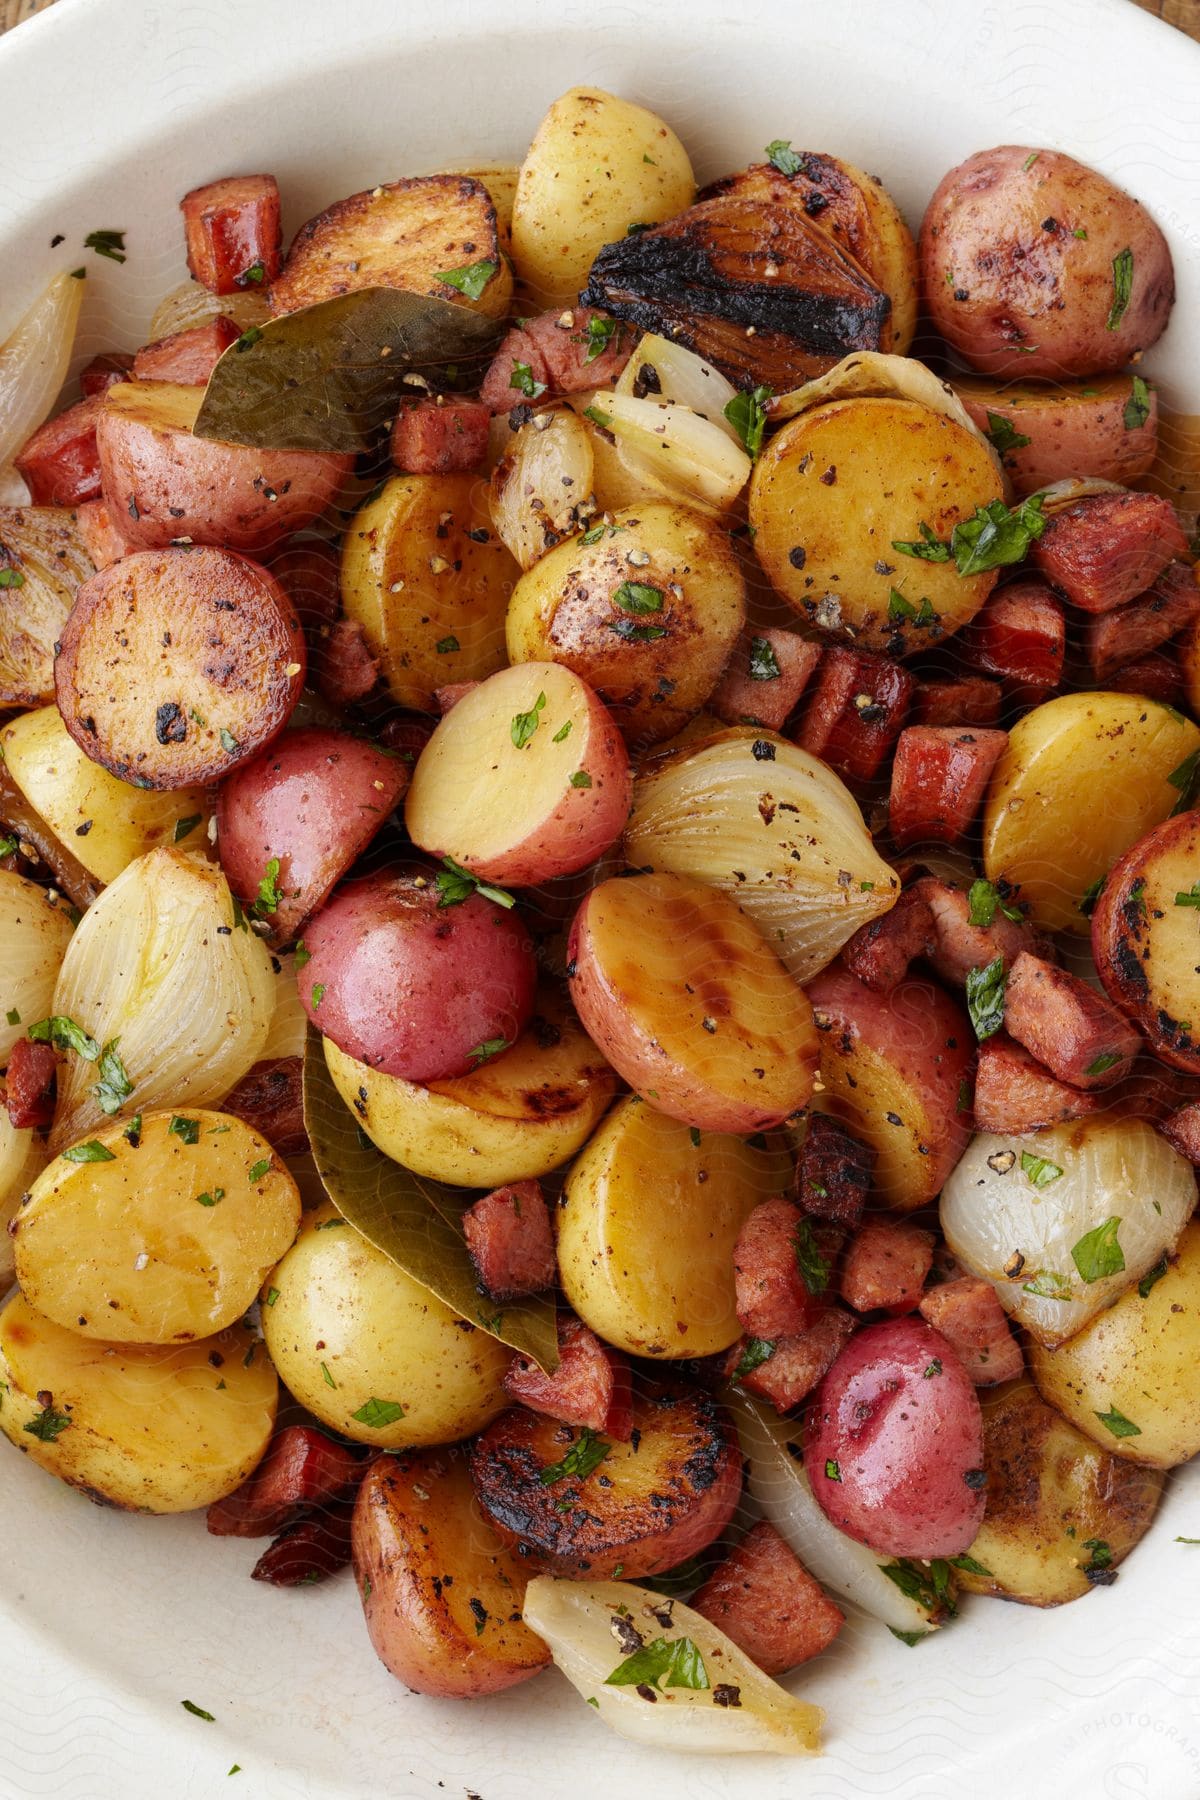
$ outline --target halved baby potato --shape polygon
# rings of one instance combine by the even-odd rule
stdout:
[[[678,731],[714,691],[745,620],[745,583],[727,533],[699,513],[657,499],[628,507],[546,554],[520,578],[513,592],[506,624],[508,656],[511,663],[557,661],[574,670],[599,692],[630,742],[656,743]]]
[[[1123,693],[1091,692],[1057,697],[1032,710],[1015,724],[992,777],[983,813],[983,859],[988,880],[1018,887],[1036,925],[1085,935],[1089,924],[1079,905],[1121,854],[1175,809],[1188,776],[1183,766],[1200,748],[1200,728],[1169,706]]]
[[[115,1344],[69,1331],[43,1317],[18,1293],[0,1315],[0,1381],[3,1385],[0,1431],[43,1468],[105,1505],[162,1515],[205,1507],[239,1487],[263,1456],[274,1427],[278,1397],[278,1378],[259,1340],[240,1323],[207,1340],[172,1346]]]
[[[68,731],[85,754],[124,782],[159,790],[176,790],[217,780],[268,743],[283,729],[303,689],[306,658],[304,635],[293,608],[274,578],[258,565],[225,549],[195,546],[148,550],[123,559],[85,582],[63,631],[55,667],[56,702]]]
[[[725,894],[682,876],[664,873],[606,880],[585,897],[572,926],[568,948],[572,998],[586,1030],[620,1074],[660,1111],[698,1129],[750,1133],[779,1124],[807,1104],[818,1062],[818,1038],[808,1000],[751,921]]]
[[[755,467],[748,504],[755,551],[772,584],[807,625],[834,638],[852,638],[857,648],[903,655],[928,648],[964,627],[979,611],[996,581],[995,570],[961,577],[953,560],[934,562],[903,554],[895,544],[921,544],[927,530],[937,542],[948,542],[956,524],[1002,496],[1002,479],[990,449],[966,427],[911,400],[855,397],[817,405],[788,423],[772,438]]]
[[[573,1164],[556,1215],[560,1280],[571,1307],[604,1341],[633,1355],[669,1359],[712,1355],[728,1348],[739,1337],[732,1254],[742,1226],[758,1204],[789,1187],[792,1165],[781,1146],[756,1146],[738,1137],[692,1129],[630,1096],[613,1109]]]
[[[368,1241],[328,1205],[307,1214],[299,1238],[272,1274],[262,1316],[268,1352],[295,1399],[334,1431],[382,1450],[453,1442],[483,1428],[508,1402],[502,1383],[512,1354],[498,1341],[458,1315]]]
[[[971,1591],[1044,1607],[1064,1604],[1113,1579],[1105,1572],[1120,1564],[1152,1524],[1163,1487],[1163,1476],[1120,1460],[1086,1436],[1042,1400],[1028,1379],[981,1392],[988,1505],[982,1527],[965,1556],[955,1559],[957,1584]]]
[[[407,475],[394,477],[351,521],[342,543],[341,594],[344,613],[360,624],[393,699],[401,706],[436,713],[435,689],[485,677],[505,665],[504,620],[519,568],[495,532],[486,503],[486,491],[472,475]]]
[[[605,1111],[616,1087],[616,1076],[580,1026],[570,1006],[552,989],[539,990],[534,1016],[510,1049],[461,1076],[420,1085],[369,1068],[324,1039],[325,1057],[334,1083],[365,1131],[385,1154],[421,1175],[460,1186],[491,1187],[542,1176],[563,1163],[585,1143]]]
[[[1160,1059],[1191,1074],[1200,1069],[1200,814],[1190,810],[1157,825],[1122,855],[1107,875],[1092,916],[1092,948],[1097,971],[1111,999],[1135,1021]]]
[[[417,762],[404,813],[411,838],[423,849],[454,860],[488,881],[526,887],[586,868],[619,838],[629,809],[632,788],[627,751],[612,716],[584,680],[559,663],[527,663],[497,672],[461,699],[443,719]]]
[[[253,1302],[265,1276],[293,1242],[300,1219],[300,1196],[295,1183],[266,1140],[235,1116],[199,1110],[184,1117],[165,1110],[100,1128],[92,1138],[63,1152],[39,1175],[11,1227],[18,1280],[28,1302],[53,1322],[85,1335],[114,1342],[168,1344],[212,1336],[242,1316]]]
[[[1006,382],[980,375],[954,377],[953,387],[973,420],[992,442],[1019,498],[1059,480],[1084,474],[1128,485],[1147,474],[1154,463],[1157,445],[1158,393],[1154,384],[1137,375],[1093,375],[1077,381]]]
[[[388,1670],[412,1690],[440,1698],[476,1697],[499,1691],[534,1676],[550,1662],[549,1650],[520,1618],[528,1575],[516,1557],[494,1534],[479,1512],[464,1451],[454,1449],[381,1456],[371,1464],[359,1490],[352,1527],[354,1570],[372,1643]]]
[[[200,788],[158,791],[121,781],[83,753],[67,731],[57,706],[47,706],[13,719],[0,732],[0,747],[8,774],[46,824],[92,875],[105,884],[112,881],[132,860],[159,845],[187,842],[188,848],[202,852],[207,846],[207,828],[212,809],[210,796]]]
[[[631,1580],[649,1576],[683,1563],[718,1537],[733,1516],[742,1488],[742,1460],[732,1422],[709,1394],[695,1389],[666,1387],[634,1395],[632,1440],[610,1442],[519,1406],[506,1411],[481,1434],[470,1451],[472,1481],[485,1517],[528,1568],[563,1576],[608,1576],[618,1569]]]

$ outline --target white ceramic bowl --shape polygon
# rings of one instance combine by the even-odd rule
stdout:
[[[290,227],[354,188],[467,158],[518,160],[547,102],[576,82],[592,80],[662,111],[683,136],[705,177],[742,165],[776,135],[843,155],[883,175],[914,223],[942,173],[971,151],[1005,141],[1060,147],[1105,170],[1147,202],[1173,243],[1179,296],[1171,332],[1147,361],[1176,404],[1200,413],[1200,222],[1197,218],[1199,49],[1120,0],[647,0],[139,0],[66,0],[0,42],[4,138],[0,184],[0,329],[19,313],[54,268],[89,265],[82,352],[139,342],[157,297],[185,275],[176,198],[191,185],[247,167],[278,173]],[[257,1545],[207,1540],[199,1517],[152,1520],[99,1511],[4,1448],[0,1467],[0,1795],[59,1800],[403,1800],[475,1793],[492,1800],[665,1796],[697,1800],[832,1800],[887,1795],[892,1800],[1195,1800],[1200,1794],[1200,1552],[1173,1539],[1200,1536],[1200,1486],[1195,1469],[1173,1480],[1160,1518],[1115,1585],[1050,1614],[976,1601],[953,1627],[915,1650],[860,1622],[795,1686],[828,1707],[828,1754],[817,1763],[690,1761],[642,1752],[611,1737],[554,1675],[475,1706],[408,1695],[373,1658],[350,1579],[295,1593],[249,1585]],[[85,233],[123,227],[130,258],[124,268],[80,253]],[[185,1697],[216,1715],[209,1725],[180,1708]]]

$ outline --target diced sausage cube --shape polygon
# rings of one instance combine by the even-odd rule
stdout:
[[[1044,581],[1026,577],[994,592],[965,633],[965,652],[987,672],[1018,685],[1020,689],[1047,692],[1058,687],[1062,679],[1066,642],[1064,606]]]
[[[857,1326],[858,1320],[840,1307],[829,1305],[806,1333],[776,1340],[767,1358],[758,1363],[747,1340],[739,1340],[727,1358],[726,1373],[749,1392],[768,1401],[782,1415],[794,1408],[817,1386]]]
[[[286,541],[269,559],[270,572],[283,588],[305,630],[314,662],[320,660],[326,640],[319,635],[322,627],[331,627],[338,618],[340,606],[340,554],[337,545],[319,537],[296,536]]]
[[[919,842],[957,843],[968,833],[979,811],[992,772],[1008,741],[1005,731],[911,727],[900,733],[893,763],[889,807],[892,836],[900,847]]]
[[[746,1334],[766,1340],[801,1333],[812,1326],[823,1306],[805,1283],[798,1258],[797,1239],[804,1217],[792,1202],[777,1196],[760,1204],[748,1215],[733,1250],[737,1317]]]
[[[826,1114],[812,1113],[796,1161],[796,1196],[803,1213],[854,1231],[861,1221],[875,1163],[875,1153],[843,1123]]]
[[[21,1038],[12,1046],[7,1067],[5,1105],[13,1129],[44,1128],[52,1123],[54,1111],[55,1079],[59,1056],[53,1045]]]
[[[69,507],[101,497],[101,477],[96,431],[99,412],[105,402],[101,392],[79,402],[45,423],[33,434],[14,458],[15,466],[27,484],[33,505]]]
[[[102,500],[81,503],[76,509],[76,522],[89,557],[98,571],[110,566],[126,554],[128,547],[123,535],[114,523],[106,503]]]
[[[554,397],[603,387],[616,380],[631,355],[637,335],[630,327],[593,308],[578,306],[559,312],[553,311],[525,319],[504,337],[482,383],[481,398],[491,412],[506,412],[524,400]]]
[[[408,473],[422,475],[477,471],[485,461],[488,449],[491,413],[484,401],[447,395],[402,402],[391,432],[391,458],[395,467]]]
[[[280,1531],[301,1507],[323,1505],[356,1484],[365,1466],[358,1453],[313,1427],[294,1425],[281,1428],[274,1436],[263,1459],[250,1477],[233,1493],[211,1504],[207,1513],[207,1529],[213,1535],[243,1537],[270,1536]]]
[[[1083,634],[1083,649],[1096,682],[1106,682],[1111,673],[1132,660],[1140,659],[1200,617],[1200,589],[1194,569],[1183,561],[1170,564],[1151,587],[1137,599],[1117,611],[1087,621]]]
[[[1141,1048],[1140,1034],[1105,997],[1074,975],[1024,951],[1012,962],[1005,993],[1004,1021],[1007,1032],[1060,1080],[1083,1090],[1108,1088],[1125,1075]]]
[[[891,993],[904,978],[913,960],[928,954],[933,941],[934,927],[932,911],[923,895],[916,888],[904,890],[891,910],[859,929],[843,947],[842,960],[856,977],[876,992]]]
[[[1146,493],[1124,492],[1087,497],[1053,515],[1030,555],[1035,566],[1080,609],[1097,615],[1123,605],[1153,584],[1172,559],[1186,555],[1186,539],[1168,499]]]
[[[951,986],[962,987],[970,970],[988,965],[999,954],[1007,967],[1022,950],[1040,951],[1041,945],[1033,927],[1026,919],[1013,920],[997,905],[991,924],[981,926],[971,925],[971,903],[967,892],[934,876],[922,877],[914,886],[932,910],[935,932],[929,958],[939,976]]]
[[[1194,1164],[1200,1166],[1200,1100],[1185,1104],[1162,1121],[1159,1127],[1163,1134],[1179,1153]]]
[[[975,1384],[984,1387],[1015,1378],[1023,1370],[1023,1356],[993,1286],[982,1278],[966,1275],[930,1289],[921,1300],[919,1310],[923,1317],[952,1344]]]
[[[378,660],[368,644],[358,620],[343,617],[335,621],[324,639],[317,674],[317,683],[322,696],[333,705],[344,706],[358,702],[370,695],[378,684],[380,672]]]
[[[80,373],[79,380],[81,393],[85,399],[106,392],[109,387],[127,380],[133,367],[133,353],[118,351],[101,352],[91,360]]]
[[[623,1355],[604,1343],[577,1318],[561,1315],[558,1322],[559,1367],[549,1376],[530,1359],[516,1355],[503,1381],[506,1392],[514,1399],[533,1410],[577,1427],[587,1427],[610,1438],[628,1441],[632,1430],[632,1393],[630,1365]]]
[[[1106,687],[1111,690],[1142,696],[1176,708],[1182,707],[1185,701],[1181,671],[1176,657],[1168,650],[1155,650],[1120,667],[1106,677]]]
[[[802,1664],[828,1647],[845,1621],[844,1616],[768,1521],[759,1521],[689,1601],[689,1605],[732,1640],[767,1675],[777,1675]]]
[[[557,1262],[548,1206],[538,1181],[526,1180],[496,1189],[476,1202],[462,1217],[467,1247],[484,1291],[494,1300],[503,1301],[538,1292],[553,1285],[557,1277]]]
[[[309,1144],[303,1113],[303,1058],[298,1056],[265,1060],[255,1063],[222,1102],[221,1110],[242,1119],[261,1135],[282,1155],[302,1154],[308,1150]]]
[[[261,174],[220,179],[190,191],[180,203],[184,218],[188,267],[193,277],[211,292],[222,296],[249,287],[265,287],[279,272],[281,262],[280,197],[275,177]]]
[[[979,1047],[972,1109],[977,1130],[1002,1135],[1020,1135],[1086,1116],[1098,1109],[1099,1099],[1057,1079],[1026,1050],[1003,1033],[996,1033]]]
[[[719,686],[708,703],[711,711],[730,724],[752,723],[781,732],[822,656],[821,646],[791,631],[766,628],[759,632],[746,632],[736,645]]]
[[[140,349],[134,358],[133,374],[136,379],[167,381],[184,385],[206,385],[218,359],[239,337],[239,327],[230,319],[222,315],[205,323],[158,340]]]
[[[826,650],[817,674],[814,689],[798,729],[792,734],[796,743],[851,780],[865,781],[877,776],[903,725],[915,685],[912,675],[892,660],[838,646]]]
[[[913,724],[942,728],[995,726],[999,721],[1003,696],[999,683],[982,676],[965,676],[960,679],[919,681],[914,695],[910,714]]]
[[[933,1234],[905,1221],[867,1220],[850,1242],[844,1258],[840,1288],[842,1298],[858,1313],[883,1309],[895,1315],[911,1312],[917,1305],[933,1260]]]
[[[289,1528],[264,1551],[251,1572],[252,1579],[280,1587],[308,1586],[326,1579],[350,1564],[353,1508],[349,1501],[339,1500],[329,1504],[318,1517],[304,1519]]]

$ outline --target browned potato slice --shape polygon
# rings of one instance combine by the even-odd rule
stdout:
[[[860,396],[817,405],[783,427],[770,441],[752,476],[749,507],[755,550],[772,584],[805,623],[834,637],[851,638],[859,648],[896,655],[927,648],[962,628],[979,611],[996,580],[995,571],[962,577],[952,561],[938,563],[909,557],[895,550],[893,544],[919,542],[927,528],[938,541],[948,541],[956,523],[1001,497],[1001,478],[989,449],[968,429],[914,401]],[[893,591],[921,613],[932,610],[932,621],[920,629],[894,617]]]
[[[981,1392],[988,1505],[983,1525],[966,1557],[954,1561],[959,1585],[967,1590],[1045,1607],[1066,1603],[1113,1579],[1107,1572],[1120,1564],[1150,1526],[1162,1492],[1163,1476],[1120,1460],[1090,1440],[1042,1400],[1028,1380]]]
[[[703,516],[671,502],[652,501],[615,512],[610,525],[602,525],[551,550],[520,578],[512,594],[506,626],[509,661],[561,661],[584,678],[605,700],[629,742],[655,743],[674,734],[706,701],[717,685],[746,615],[744,580],[726,532]]]
[[[473,306],[488,318],[504,318],[512,293],[512,274],[501,252],[495,203],[483,181],[466,175],[442,174],[408,178],[350,195],[311,219],[296,234],[282,271],[270,289],[271,310],[278,315],[358,289],[386,286]],[[439,278],[482,265],[492,264],[491,272],[478,271],[483,287],[473,303],[459,286]]]
[[[93,571],[71,510],[52,507],[0,508],[0,579],[4,584],[0,613],[0,706],[35,705],[52,697],[54,647],[70,610],[78,587]]]
[[[1097,969],[1110,997],[1133,1018],[1161,1059],[1190,1073],[1200,1072],[1200,860],[1200,814],[1187,811],[1154,827],[1124,854],[1109,872],[1092,917],[1092,946]]]
[[[810,1002],[753,924],[726,894],[680,875],[657,873],[605,881],[587,895],[573,923],[568,949],[573,1001],[587,1031],[621,1075],[658,1110],[697,1129],[745,1134],[779,1124],[803,1107],[811,1094],[818,1060],[818,1038]]]
[[[564,1576],[604,1576],[619,1571],[631,1579],[652,1575],[687,1560],[719,1536],[733,1515],[742,1489],[742,1460],[730,1421],[708,1394],[677,1387],[634,1396],[632,1440],[616,1443],[517,1406],[504,1413],[481,1434],[471,1450],[471,1472],[480,1505],[504,1542],[514,1546],[526,1567]]]
[[[241,556],[217,548],[196,546],[143,552],[124,559],[84,583],[63,633],[55,670],[56,698],[67,729],[86,754],[122,780],[154,789],[178,789],[217,780],[271,741],[285,725],[303,689],[306,654],[302,629],[286,595],[269,573]]]
[[[525,1681],[550,1663],[549,1650],[520,1618],[527,1576],[516,1556],[496,1538],[479,1515],[464,1451],[452,1449],[378,1457],[371,1465],[359,1491],[352,1527],[354,1569],[372,1643],[389,1671],[414,1691],[441,1698],[482,1696]]]

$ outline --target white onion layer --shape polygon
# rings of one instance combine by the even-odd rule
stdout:
[[[27,439],[47,418],[65,381],[85,285],[83,280],[66,273],[56,276],[19,321],[0,348],[0,470],[5,470]]]

